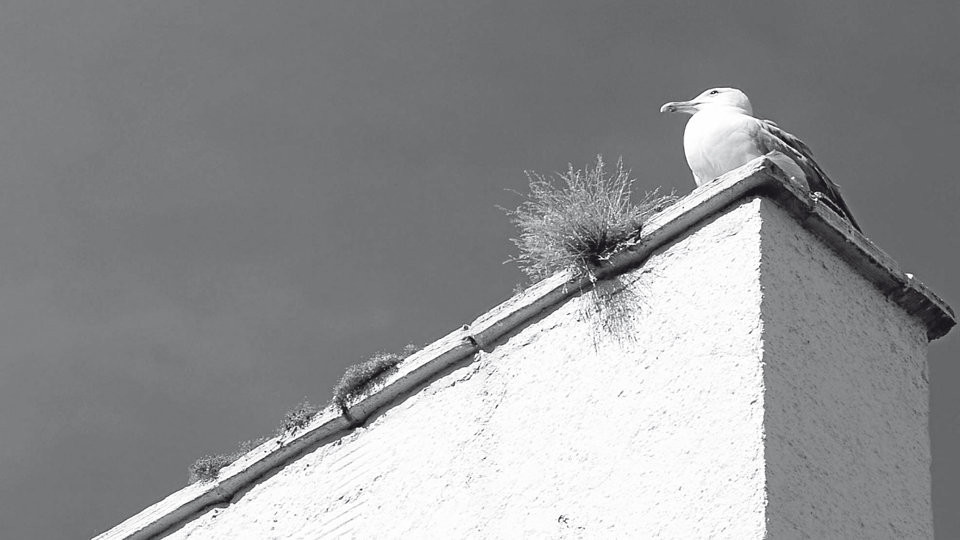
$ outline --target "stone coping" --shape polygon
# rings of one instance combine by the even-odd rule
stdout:
[[[222,470],[217,480],[188,485],[98,536],[96,540],[152,538],[173,530],[210,506],[227,503],[272,471],[295,459],[304,452],[342,437],[377,411],[416,389],[454,364],[468,359],[479,351],[490,347],[507,334],[542,312],[591,287],[595,279],[609,278],[639,266],[657,249],[676,239],[693,226],[732,205],[751,196],[760,196],[776,201],[804,226],[815,233],[843,259],[891,300],[925,323],[929,340],[944,336],[956,323],[956,318],[949,306],[910,274],[902,272],[895,261],[765,157],[761,157],[697,189],[645,223],[640,238],[617,253],[592,278],[565,271],[544,279],[483,314],[472,323],[450,333],[407,358],[381,384],[377,390],[351,404],[347,417],[331,406],[319,412],[304,429],[270,439]]]

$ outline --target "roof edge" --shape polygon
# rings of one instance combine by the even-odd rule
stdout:
[[[316,446],[338,439],[366,421],[377,411],[416,389],[439,373],[489,347],[519,326],[570,297],[592,287],[595,280],[616,276],[641,265],[655,250],[678,238],[694,226],[730,206],[750,196],[766,197],[779,203],[804,226],[816,234],[857,271],[877,286],[884,295],[923,322],[930,340],[944,336],[957,322],[954,313],[946,303],[911,275],[902,272],[895,261],[765,157],[761,157],[695,190],[645,223],[640,239],[619,252],[592,277],[564,271],[542,280],[483,314],[470,324],[452,332],[405,359],[376,391],[349,406],[349,420],[332,406],[318,413],[307,427],[295,433],[276,437],[264,443],[221,471],[220,478],[213,482],[190,484],[98,536],[95,540],[152,538],[176,529],[212,505],[226,503],[267,474]]]

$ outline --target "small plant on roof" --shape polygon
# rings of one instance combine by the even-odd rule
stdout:
[[[623,247],[625,243],[638,238],[644,221],[678,199],[673,195],[661,196],[655,191],[646,194],[638,204],[631,202],[632,187],[635,181],[623,167],[622,158],[617,161],[616,169],[611,176],[606,173],[602,156],[598,155],[595,166],[576,171],[571,164],[566,173],[547,176],[532,172],[526,173],[530,183],[530,192],[523,203],[515,210],[505,210],[519,229],[519,237],[512,240],[519,249],[519,255],[511,259],[532,280],[541,279],[563,269],[570,268],[593,275],[591,271]]]
[[[189,477],[188,482],[192,484],[199,481],[204,482],[215,480],[223,468],[233,463],[252,450],[266,441],[266,437],[240,442],[237,449],[232,453],[226,454],[210,455],[204,456],[195,461],[189,468]]]
[[[221,469],[233,462],[230,455],[222,454],[210,455],[204,456],[196,460],[189,468],[189,483],[194,483],[199,481],[206,482],[216,479]]]
[[[399,353],[387,353],[381,352],[376,354],[368,360],[349,366],[334,388],[332,401],[341,411],[344,415],[348,415],[348,407],[349,403],[369,390],[391,372],[395,371],[398,364],[419,349],[414,344],[409,344]]]
[[[306,399],[285,413],[282,426],[277,431],[277,435],[282,435],[288,433],[294,433],[299,430],[305,428],[313,417],[320,411],[320,407],[312,404]]]

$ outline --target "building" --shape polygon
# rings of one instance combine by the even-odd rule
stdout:
[[[700,188],[646,223],[641,240],[613,259],[597,284],[565,272],[538,283],[408,358],[376,389],[350,407],[348,416],[333,408],[320,413],[304,431],[268,441],[222,471],[217,480],[185,487],[96,538],[786,538],[932,538],[926,348],[955,324],[955,315],[943,301],[769,162],[761,159]]]

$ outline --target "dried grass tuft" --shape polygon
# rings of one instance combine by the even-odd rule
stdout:
[[[364,394],[391,372],[395,371],[398,364],[419,349],[415,345],[409,344],[399,353],[387,353],[381,352],[376,354],[368,360],[348,367],[343,375],[333,389],[333,403],[346,415],[349,403]]]
[[[321,409],[320,407],[312,404],[306,399],[286,412],[281,426],[277,431],[277,435],[281,435],[289,433],[291,434],[306,427],[310,421]]]
[[[541,279],[561,270],[569,268],[592,275],[591,270],[602,264],[627,243],[638,238],[644,221],[677,200],[675,195],[659,195],[657,190],[648,193],[636,204],[631,201],[632,190],[635,179],[630,178],[630,171],[623,168],[622,158],[618,159],[614,173],[608,176],[602,156],[598,155],[595,166],[579,170],[570,165],[566,173],[547,176],[532,172],[526,173],[530,182],[530,192],[523,203],[515,210],[505,210],[519,230],[519,237],[511,239],[519,250],[519,254],[511,259],[532,280]]]
[[[267,438],[261,438],[240,442],[236,451],[228,454],[209,455],[201,457],[188,468],[189,474],[188,482],[192,484],[196,482],[206,482],[215,480],[223,468],[233,463],[246,454],[258,446],[266,442]]]

